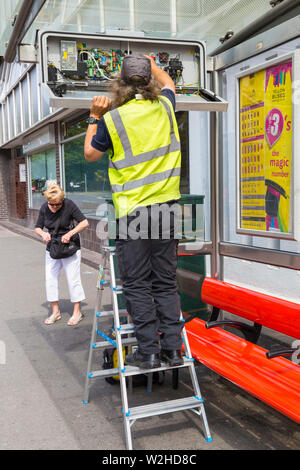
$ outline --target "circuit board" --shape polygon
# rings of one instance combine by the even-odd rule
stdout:
[[[47,39],[47,59],[46,82],[56,96],[62,96],[70,90],[82,90],[97,91],[106,90],[120,72],[125,55],[137,53],[144,54],[152,57],[156,64],[170,75],[176,87],[177,93],[197,93],[200,87],[204,86],[205,76],[203,61],[203,45],[199,43],[191,43],[176,41],[164,41],[144,39],[111,38],[105,37],[97,39],[93,37],[49,37]]]

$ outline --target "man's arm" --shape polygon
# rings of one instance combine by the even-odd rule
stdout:
[[[97,161],[103,156],[105,152],[102,152],[94,148],[91,144],[93,136],[97,133],[97,123],[95,124],[89,124],[86,135],[85,140],[84,149],[84,153],[86,160],[91,161]],[[98,120],[109,110],[111,105],[111,101],[108,97],[104,96],[93,97],[93,101],[90,110],[90,116],[94,117]]]
[[[175,95],[175,85],[172,78],[171,78],[169,74],[156,65],[155,62],[152,57],[146,55],[146,56],[151,62],[151,68],[152,74],[157,81],[161,88],[162,89],[166,88],[171,89],[174,93]]]

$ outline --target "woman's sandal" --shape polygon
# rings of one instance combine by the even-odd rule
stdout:
[[[53,314],[46,319],[44,323],[47,325],[54,324],[54,323],[62,318],[60,312],[57,314]]]
[[[84,317],[84,316],[81,312],[81,315],[78,319],[74,319],[74,318],[73,314],[72,316],[67,323],[67,325],[72,326],[76,326]]]

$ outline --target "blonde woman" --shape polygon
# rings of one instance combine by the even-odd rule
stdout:
[[[82,320],[83,316],[80,310],[80,302],[84,300],[85,296],[81,281],[80,270],[81,254],[79,233],[89,226],[87,219],[73,201],[64,197],[64,193],[61,187],[55,182],[50,182],[44,195],[47,200],[41,207],[35,228],[35,231],[43,240],[47,244],[46,249],[46,290],[47,300],[51,303],[52,309],[51,315],[45,320],[45,324],[50,325],[61,319],[59,307],[59,298],[58,283],[60,272],[64,268],[68,284],[71,301],[74,305],[72,317],[68,320],[68,325],[72,326],[76,325]],[[53,259],[50,255],[50,251],[51,237],[55,236],[60,237],[62,243],[69,243],[71,239],[78,245],[78,250],[70,257],[59,259]],[[60,224],[57,234],[54,234],[56,224],[60,217]],[[73,228],[73,221],[77,221],[77,225]],[[42,231],[45,226],[49,232]]]

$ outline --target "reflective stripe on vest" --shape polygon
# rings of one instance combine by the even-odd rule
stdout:
[[[117,192],[121,192],[131,190],[145,185],[154,183],[159,182],[171,177],[180,176],[181,168],[175,168],[159,173],[152,174],[140,179],[132,181],[127,182],[123,185],[111,185],[112,191],[113,193]]]
[[[129,140],[128,135],[125,128],[118,109],[111,112],[111,117],[113,121],[125,153],[125,159],[117,161],[109,160],[109,168],[113,168],[118,170],[126,168],[140,163],[144,163],[153,159],[158,158],[175,151],[180,151],[180,143],[177,139],[174,130],[173,120],[170,108],[167,103],[162,100],[160,100],[164,106],[167,112],[169,118],[170,124],[170,133],[171,141],[169,145],[150,151],[134,156],[133,155],[131,146]]]

